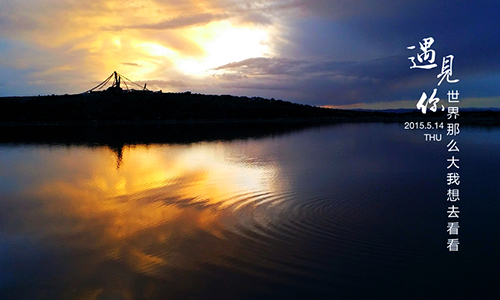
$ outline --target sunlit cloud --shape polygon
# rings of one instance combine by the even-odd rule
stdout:
[[[228,18],[228,15],[224,14],[217,15],[207,13],[203,14],[177,17],[172,19],[165,20],[155,23],[142,24],[132,25],[128,25],[114,26],[107,29],[109,30],[118,31],[126,29],[152,29],[159,30],[172,29],[176,29],[186,27],[200,26],[205,25],[214,21]]]
[[[62,92],[67,92],[68,86],[81,86],[80,90],[85,89],[83,85],[87,82],[87,87],[100,80],[113,71],[117,70],[136,80],[157,80],[157,82],[177,80],[182,74],[191,76],[213,78],[206,72],[216,66],[251,57],[262,56],[272,52],[266,43],[268,38],[267,29],[256,23],[269,23],[262,20],[253,23],[246,16],[258,13],[248,7],[230,1],[185,3],[168,1],[94,1],[80,2],[67,0],[58,2],[50,1],[34,1],[28,5],[12,2],[0,4],[3,23],[0,26],[0,34],[4,39],[17,41],[38,54],[27,57],[18,53],[12,53],[9,60],[14,68],[27,68],[26,75],[36,81],[40,77],[51,75],[46,82],[54,82]],[[248,10],[240,16],[233,13]],[[79,82],[69,82],[79,77]],[[71,65],[73,70],[68,70],[67,65]],[[47,61],[41,60],[46,55]]]

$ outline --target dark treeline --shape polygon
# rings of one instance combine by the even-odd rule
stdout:
[[[313,119],[332,122],[390,122],[446,120],[445,113],[441,112],[423,114],[418,111],[407,113],[387,113],[375,111],[355,111],[323,108],[293,103],[286,101],[253,97],[239,97],[228,95],[212,95],[194,94],[189,92],[181,93],[131,92],[112,93],[104,91],[94,93],[74,95],[61,95],[30,97],[6,97],[0,98],[0,124],[6,124],[29,123],[33,124],[54,123],[90,123],[94,122],[103,123],[132,122],[207,121],[223,121],[282,120]],[[499,112],[461,112],[459,121],[464,123],[499,124]]]
[[[226,95],[207,95],[187,93],[168,93],[128,92],[118,93],[96,92],[91,94],[30,97],[12,97],[0,99],[0,121],[5,122],[56,122],[117,121],[153,121],[176,120],[225,120],[285,118],[337,117],[349,116],[348,112],[327,109],[272,99],[241,97]]]

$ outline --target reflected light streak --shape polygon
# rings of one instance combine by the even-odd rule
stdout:
[[[227,144],[205,143],[190,146],[132,146],[124,149],[122,166],[117,170],[112,151],[101,148],[92,151],[73,148],[68,152],[52,150],[40,158],[48,165],[31,166],[31,172],[39,173],[50,172],[50,176],[37,176],[37,182],[22,193],[43,202],[43,215],[26,221],[26,226],[34,226],[30,230],[47,239],[57,239],[92,232],[90,239],[70,239],[69,245],[76,248],[107,248],[108,259],[124,259],[136,262],[136,269],[143,270],[142,260],[160,263],[155,267],[176,262],[166,261],[166,256],[157,257],[144,253],[143,245],[130,247],[129,242],[150,231],[156,242],[163,241],[167,250],[169,236],[188,236],[202,231],[218,238],[225,238],[221,230],[225,227],[220,222],[220,212],[236,201],[239,195],[253,193],[277,193],[272,180],[278,171],[271,165],[257,167],[230,161],[225,158]],[[55,217],[66,219],[62,227],[59,221],[45,221]]]

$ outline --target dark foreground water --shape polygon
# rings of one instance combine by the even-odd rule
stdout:
[[[409,131],[397,124],[342,124],[267,137],[182,144],[134,145],[122,147],[27,144],[2,144],[0,150],[0,299],[438,299],[498,299],[500,290],[500,174],[500,128],[464,128],[458,137],[460,185],[459,218],[459,252],[450,252],[447,248],[448,203],[447,196],[448,137],[439,143],[425,142],[422,131]]]

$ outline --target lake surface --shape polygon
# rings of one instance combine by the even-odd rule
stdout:
[[[500,128],[463,127],[457,138],[460,181],[459,219],[448,220],[447,175],[450,155],[446,146],[450,139],[442,129],[443,142],[425,142],[422,130],[406,131],[401,124],[340,124],[260,137],[228,140],[115,146],[30,143],[0,144],[0,294],[2,299],[432,299],[496,299],[500,290],[500,221]],[[448,221],[459,221],[459,252],[447,250]]]

